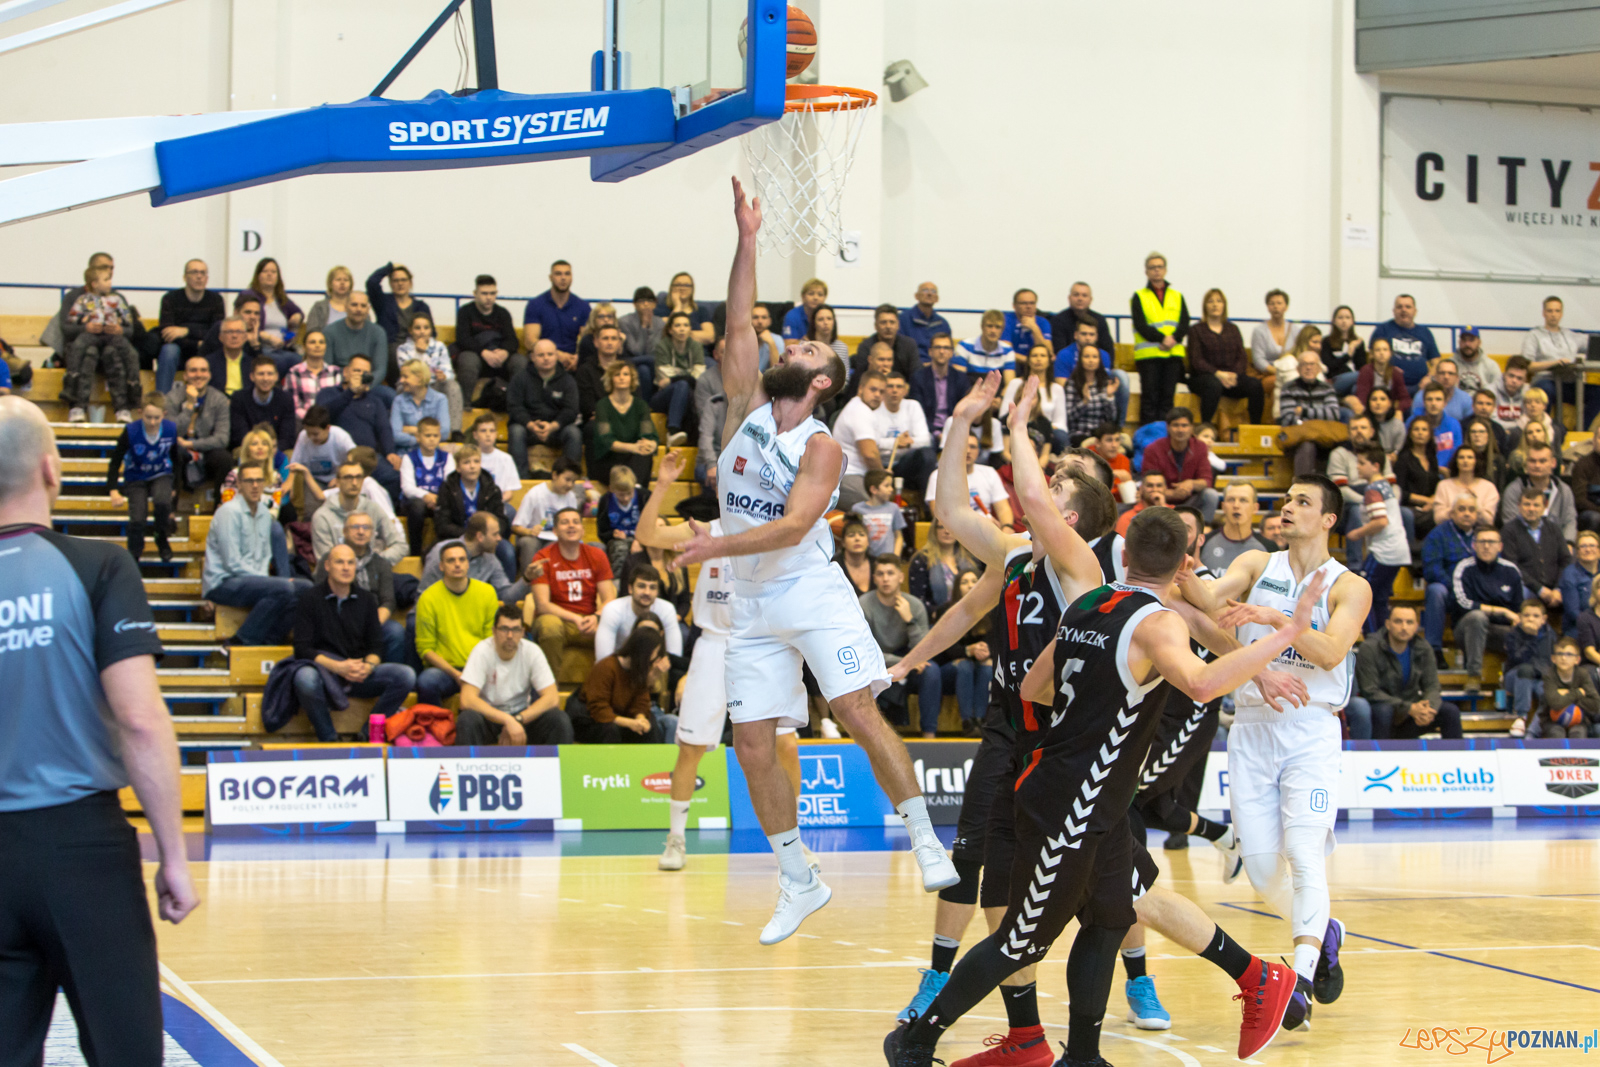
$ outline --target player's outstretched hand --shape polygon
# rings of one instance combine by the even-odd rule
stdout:
[[[708,526],[692,519],[687,522],[693,533],[692,537],[681,546],[678,556],[669,564],[669,570],[677,570],[718,556],[720,552],[716,544],[716,539],[710,535]]]
[[[1287,624],[1289,620],[1281,611],[1267,606],[1228,600],[1223,610],[1216,617],[1215,621],[1221,627],[1228,629],[1253,623],[1279,628]]]
[[[734,176],[732,183],[735,201],[734,210],[737,227],[741,236],[754,236],[760,228],[762,223],[762,210],[759,196],[747,203],[742,184],[738,178]]]
[[[1019,433],[1025,436],[1029,418],[1039,387],[1039,380],[1037,376],[1030,374],[1020,393],[1016,398],[1009,414],[1008,421],[1014,441]]]
[[[951,418],[963,418],[969,421],[975,421],[986,414],[999,390],[1001,381],[1000,371],[991,371],[978,383],[971,388],[952,410]]]
[[[158,913],[163,920],[176,924],[180,922],[200,904],[200,899],[192,881],[186,860],[175,863],[162,863],[155,876],[155,886],[158,898]]]
[[[1286,710],[1283,704],[1287,703],[1291,706],[1304,706],[1308,699],[1308,690],[1301,679],[1288,673],[1268,670],[1261,673],[1254,680],[1265,702],[1275,711],[1282,712]]]
[[[1325,573],[1318,571],[1306,585],[1298,599],[1291,623],[1298,633],[1303,633],[1312,628],[1312,614],[1327,585]]]
[[[669,485],[677,481],[684,468],[684,458],[682,452],[676,449],[669,448],[660,463],[657,476],[657,486]]]

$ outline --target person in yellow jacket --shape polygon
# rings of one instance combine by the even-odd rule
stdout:
[[[1176,387],[1184,375],[1186,350],[1183,343],[1189,329],[1190,315],[1182,294],[1165,282],[1167,260],[1160,252],[1150,252],[1143,263],[1148,285],[1135,293],[1130,302],[1135,336],[1135,359],[1141,385],[1139,421],[1141,425],[1165,419],[1175,400]]]

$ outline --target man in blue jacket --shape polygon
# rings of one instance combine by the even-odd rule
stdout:
[[[1516,567],[1500,559],[1502,540],[1499,530],[1481,525],[1475,532],[1473,542],[1474,556],[1458,561],[1452,575],[1452,593],[1455,611],[1461,613],[1455,625],[1455,635],[1463,653],[1463,669],[1470,677],[1468,690],[1477,689],[1476,677],[1481,675],[1486,644],[1503,652],[1505,636],[1518,621],[1518,609],[1523,599],[1522,574]]]
[[[324,389],[317,395],[317,404],[327,409],[333,424],[345,430],[356,446],[372,447],[378,454],[379,461],[371,476],[389,493],[395,507],[399,507],[401,485],[398,469],[399,465],[388,408],[374,392],[371,362],[364,355],[353,355],[344,368],[345,381],[342,386]]]
[[[1430,329],[1416,325],[1416,302],[1410,294],[1402,294],[1396,297],[1393,307],[1393,319],[1375,327],[1369,345],[1380,338],[1389,341],[1392,354],[1392,366],[1402,372],[1408,391],[1415,392],[1418,384],[1427,373],[1430,365],[1440,354]]]
[[[1426,585],[1424,616],[1425,637],[1434,651],[1437,664],[1443,667],[1443,634],[1452,599],[1451,587],[1456,564],[1473,556],[1473,529],[1477,520],[1477,502],[1471,493],[1464,493],[1454,502],[1447,521],[1439,524],[1424,539],[1421,549],[1424,577]]]
[[[928,352],[930,364],[916,370],[909,380],[909,397],[923,408],[930,432],[937,442],[946,421],[957,402],[965,395],[973,383],[972,376],[951,366],[954,353],[954,342],[949,334],[937,334],[930,338]]]

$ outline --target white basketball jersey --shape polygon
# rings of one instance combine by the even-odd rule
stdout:
[[[1266,566],[1247,598],[1248,603],[1270,607],[1292,616],[1301,591],[1314,574],[1323,573],[1327,584],[1313,611],[1312,629],[1325,632],[1330,618],[1329,599],[1333,585],[1348,569],[1331,558],[1299,583],[1294,579],[1287,550],[1271,553]],[[1321,705],[1336,711],[1345,707],[1352,692],[1348,656],[1333,671],[1317,668],[1291,647],[1278,656],[1268,667],[1297,675],[1308,689],[1308,704]],[[1241,707],[1267,707],[1256,685],[1249,681],[1234,694],[1235,702]],[[1271,626],[1252,623],[1237,628],[1237,637],[1241,644],[1248,645],[1273,633]]]
[[[749,414],[718,459],[718,486],[721,493],[721,524],[729,534],[741,533],[783,516],[807,444],[814,434],[828,434],[827,426],[812,416],[786,433],[778,434],[770,402]],[[733,558],[732,567],[736,580],[750,582],[784,581],[831,566],[835,543],[827,524],[821,517],[795,547]],[[836,480],[827,510],[832,510],[839,499]]]
[[[694,621],[704,633],[724,637],[731,633],[731,618],[729,609],[733,594],[732,557],[723,557],[705,561],[700,568],[693,593],[692,612]],[[723,535],[721,519],[710,522],[710,534],[714,537]]]

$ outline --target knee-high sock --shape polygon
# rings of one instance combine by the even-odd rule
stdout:
[[[1127,932],[1127,927],[1111,928],[1091,926],[1080,928],[1072,947],[1066,971],[1069,996],[1069,1031],[1067,1049],[1069,1055],[1080,1060],[1093,1060],[1098,1054],[1100,1028],[1104,1018],[1120,946]]]
[[[1245,870],[1253,887],[1262,896],[1273,911],[1286,920],[1293,922],[1293,890],[1287,864],[1282,856],[1276,853],[1263,853],[1244,857]]]
[[[1285,849],[1293,885],[1292,932],[1295,937],[1310,936],[1321,940],[1324,936],[1330,915],[1330,893],[1327,883],[1325,862],[1326,830],[1320,827],[1293,827],[1285,830]]]

